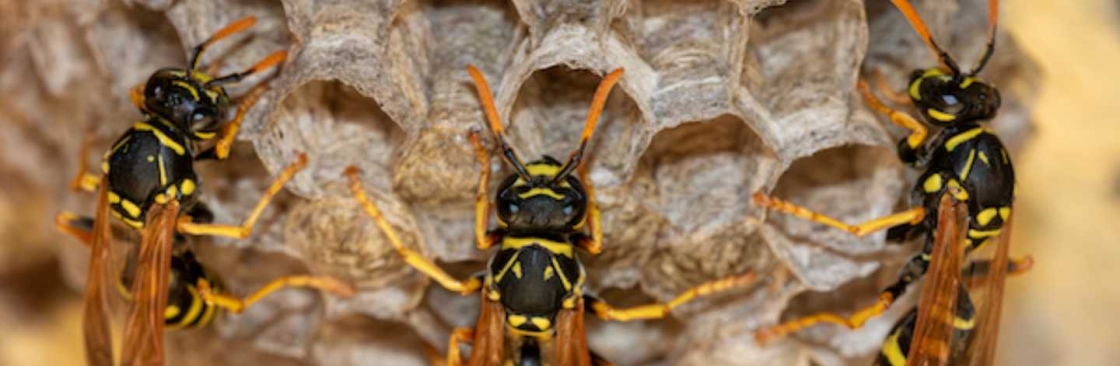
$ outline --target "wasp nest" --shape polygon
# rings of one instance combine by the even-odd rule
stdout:
[[[611,95],[589,152],[590,175],[603,210],[605,252],[587,260],[592,289],[622,306],[667,299],[698,282],[754,270],[762,284],[691,304],[668,320],[619,324],[590,321],[590,347],[621,365],[660,364],[713,365],[866,363],[903,309],[896,309],[857,332],[822,325],[762,348],[753,342],[753,329],[793,315],[822,310],[847,312],[871,301],[913,247],[885,246],[882,234],[860,239],[781,215],[767,215],[749,203],[752,191],[765,190],[855,223],[899,209],[908,194],[910,177],[894,155],[894,142],[905,133],[873,115],[854,91],[859,76],[880,69],[893,88],[904,86],[911,69],[935,63],[903,18],[887,2],[854,0],[602,1],[187,0],[0,1],[0,119],[5,132],[0,135],[0,224],[4,270],[47,249],[60,255],[76,287],[84,281],[85,249],[51,230],[49,215],[64,208],[92,213],[91,198],[66,192],[84,130],[97,131],[98,152],[140,115],[127,99],[128,90],[159,67],[184,64],[189,50],[222,26],[250,14],[258,18],[255,28],[212,47],[203,60],[223,73],[242,70],[275,50],[288,49],[289,57],[280,70],[231,89],[235,96],[261,81],[272,87],[249,113],[230,162],[199,164],[205,183],[205,198],[220,222],[236,222],[246,216],[274,173],[305,151],[311,162],[271,207],[249,240],[202,239],[193,243],[203,262],[225,277],[233,291],[244,294],[278,275],[307,272],[340,276],[360,286],[359,295],[343,300],[307,291],[283,291],[238,316],[227,316],[208,329],[168,334],[170,364],[424,365],[423,342],[444,348],[450,327],[472,324],[478,299],[449,293],[404,265],[385,238],[349,195],[341,174],[347,165],[359,165],[366,188],[407,243],[463,277],[483,268],[486,255],[473,245],[473,194],[480,169],[494,169],[493,187],[509,170],[499,165],[478,167],[465,134],[484,125],[478,97],[464,68],[476,64],[494,86],[497,109],[522,157],[565,156],[574,148],[595,87],[606,73],[621,66],[627,71]],[[1029,127],[1025,103],[1033,94],[1034,72],[1004,35],[986,75],[1004,89],[1004,108],[994,127],[1015,148]],[[917,6],[939,40],[967,64],[984,43],[985,3],[978,0],[920,2]]]

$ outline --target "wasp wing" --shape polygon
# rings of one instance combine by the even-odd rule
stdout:
[[[474,338],[471,355],[468,364],[470,366],[502,366],[505,358],[504,311],[500,302],[490,300],[487,295],[488,289],[484,288],[481,292],[481,307]]]
[[[556,366],[592,366],[590,353],[584,328],[584,301],[581,297],[573,308],[561,310],[556,317],[555,360]]]
[[[132,287],[133,300],[125,325],[121,364],[129,366],[152,365],[163,366],[163,348],[164,314],[167,302],[170,262],[179,211],[179,204],[175,199],[165,204],[152,205],[147,214],[147,223],[141,233],[141,243],[137,259]]]
[[[942,196],[937,212],[938,218],[937,227],[933,235],[933,248],[918,308],[918,316],[906,365],[948,365],[951,347],[955,328],[954,324],[960,285],[960,272],[963,252],[961,245],[964,233],[961,229],[964,205],[958,203],[947,194]]]
[[[999,326],[1002,309],[1002,302],[1005,282],[1008,272],[1017,269],[1009,267],[1008,261],[1012,223],[1010,216],[1003,227],[987,273],[975,273],[970,275],[986,278],[984,282],[985,290],[980,292],[974,298],[984,301],[983,305],[977,305],[977,331],[973,334],[966,354],[970,365],[990,365],[994,363],[994,354],[998,340]]]
[[[106,267],[109,261],[110,249],[113,238],[110,223],[107,180],[103,177],[100,182],[99,187],[96,214],[93,224],[90,259],[84,296],[83,323],[83,332],[87,361],[90,366],[114,366],[113,351],[106,290],[111,287],[107,285],[109,280],[110,274]]]

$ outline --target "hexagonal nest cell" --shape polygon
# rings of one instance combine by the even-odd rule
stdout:
[[[858,79],[881,71],[891,87],[901,87],[911,69],[931,66],[935,62],[900,14],[884,2],[804,0],[663,1],[659,0],[537,1],[362,1],[27,1],[0,1],[0,125],[7,131],[0,138],[0,234],[9,243],[0,250],[40,260],[58,255],[76,288],[84,282],[85,249],[53,231],[49,214],[61,209],[92,212],[88,198],[66,193],[84,130],[95,130],[97,152],[140,115],[128,100],[128,89],[161,66],[182,65],[193,46],[236,18],[257,16],[257,26],[209,49],[204,60],[221,74],[243,70],[275,50],[289,51],[281,68],[230,88],[235,97],[261,82],[270,87],[247,115],[231,162],[206,163],[207,201],[217,208],[219,222],[241,220],[275,174],[305,152],[310,164],[289,183],[248,241],[202,240],[195,244],[241,294],[269,277],[293,273],[330,274],[357,284],[360,293],[346,300],[307,291],[287,291],[239,315],[228,315],[213,328],[169,337],[169,364],[243,364],[344,365],[371,362],[424,365],[423,343],[444,351],[451,327],[472,324],[478,298],[459,298],[405,265],[377,226],[350,195],[342,172],[357,165],[363,186],[405,243],[463,278],[481,269],[490,254],[474,248],[474,194],[481,169],[492,170],[490,193],[509,171],[495,155],[492,166],[479,166],[467,137],[469,130],[487,131],[477,93],[465,67],[477,65],[489,79],[498,113],[523,159],[532,160],[546,154],[564,160],[575,147],[596,86],[611,69],[626,69],[610,96],[585,160],[603,212],[604,253],[581,257],[588,266],[589,288],[619,305],[666,299],[698,283],[751,270],[768,283],[691,303],[666,320],[620,325],[591,322],[590,347],[627,364],[735,365],[756,364],[845,364],[868,358],[883,335],[876,331],[811,333],[805,343],[795,337],[763,347],[753,343],[753,330],[809,308],[845,310],[873,300],[876,288],[909,252],[884,247],[881,234],[857,240],[813,224],[761,210],[751,204],[751,194],[760,190],[855,223],[905,207],[911,175],[894,157],[894,143],[905,133],[867,109],[854,88]],[[993,127],[1015,148],[1029,130],[1029,104],[1038,75],[1010,37],[1003,35],[985,78],[997,85],[1019,85],[1004,92],[1004,106]],[[983,45],[983,0],[915,2],[940,42],[954,54],[974,56]],[[29,219],[26,197],[34,197],[46,206]],[[0,274],[28,264],[0,260]],[[483,143],[496,149],[488,133]]]

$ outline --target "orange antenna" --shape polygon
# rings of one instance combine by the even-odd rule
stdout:
[[[190,59],[188,70],[188,74],[197,68],[202,54],[210,45],[224,38],[242,31],[251,27],[255,24],[256,20],[252,15],[241,19],[221,29],[197,46],[195,48]]]
[[[554,177],[553,182],[560,182],[573,172],[580,165],[584,151],[595,130],[606,101],[612,89],[622,76],[625,70],[622,67],[613,71],[604,78],[599,85],[596,91],[583,129],[578,147],[571,155],[568,161],[560,172]]]
[[[244,71],[217,78],[206,83],[207,87],[220,85],[238,82],[249,76],[272,67],[283,62],[287,56],[287,51],[281,50],[271,54],[248,69]]]
[[[489,86],[482,73],[472,65],[468,65],[467,70],[474,82],[487,119],[491,130],[495,136],[503,152],[502,156],[506,162],[510,164],[515,170],[518,175],[527,182],[530,180],[530,175],[514,149],[508,144],[502,123],[498,115]]]
[[[970,75],[977,75],[986,65],[994,52],[997,24],[998,20],[999,4],[998,0],[989,0],[989,15],[988,19],[989,23],[988,36],[988,40],[984,52],[976,64],[970,72]]]
[[[959,68],[954,60],[941,48],[936,43],[933,39],[927,27],[908,0],[890,0],[896,6],[927,45],[931,51],[939,61],[955,75],[960,75]]]

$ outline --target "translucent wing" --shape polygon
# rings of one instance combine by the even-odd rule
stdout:
[[[1008,267],[1008,261],[1011,229],[1011,218],[1009,217],[1002,229],[995,252],[991,260],[990,270],[985,274],[975,274],[979,276],[986,278],[984,291],[975,297],[985,300],[983,305],[976,308],[981,309],[977,314],[977,329],[971,338],[972,340],[967,353],[970,365],[990,365],[994,363],[994,353],[997,345],[1004,287],[1008,271],[1001,269],[1008,268],[1011,272],[1018,269]]]
[[[960,272],[963,254],[962,249],[963,232],[961,228],[963,215],[963,205],[956,203],[948,193],[942,197],[938,207],[938,224],[933,239],[934,245],[918,308],[918,316],[906,365],[948,365],[955,327],[954,322],[956,317],[958,292],[961,285]]]
[[[106,268],[109,262],[110,248],[113,239],[110,222],[107,181],[103,176],[99,187],[96,214],[93,225],[90,260],[84,297],[83,322],[83,332],[87,361],[90,366],[113,366],[113,348],[112,343],[106,291],[110,288],[108,280],[111,271]]]
[[[170,262],[179,209],[178,201],[173,200],[165,205],[154,204],[147,214],[148,220],[141,234],[141,243],[137,260],[132,287],[133,301],[125,325],[121,364],[129,366],[152,365],[163,366],[163,347],[164,313],[167,301]]]
[[[505,356],[504,347],[505,343],[504,334],[505,325],[503,318],[504,310],[500,302],[488,300],[486,293],[488,291],[484,288],[481,295],[482,303],[476,328],[471,355],[468,364],[470,366],[502,366]]]
[[[584,328],[584,308],[583,299],[580,299],[572,309],[564,309],[559,312],[556,319],[555,359],[555,366],[591,366],[591,356]]]

